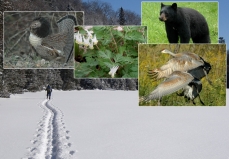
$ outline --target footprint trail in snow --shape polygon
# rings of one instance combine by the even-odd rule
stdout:
[[[32,146],[28,148],[28,152],[26,156],[22,159],[68,159],[72,158],[75,152],[71,150],[71,145],[72,145],[69,141],[70,137],[69,136],[69,131],[65,129],[65,125],[63,121],[63,114],[61,110],[51,104],[49,100],[44,100],[40,105],[40,106],[43,110],[43,116],[39,122],[38,127],[34,136],[34,140],[31,140]]]

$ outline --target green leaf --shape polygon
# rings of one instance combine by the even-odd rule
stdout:
[[[104,39],[100,41],[102,44],[103,45],[107,45],[113,41],[110,39],[104,38],[106,39]]]
[[[79,78],[88,77],[89,74],[93,71],[88,64],[89,63],[81,63],[80,66],[75,68],[75,75],[74,73],[75,78]]]
[[[113,67],[115,65],[113,63],[109,62],[103,62],[103,64],[109,68]]]
[[[115,62],[118,63],[124,61],[124,59],[123,55],[119,53],[120,54],[116,54],[114,58]]]
[[[124,38],[124,36],[123,32],[112,29],[112,33],[114,37]]]
[[[111,27],[103,26],[94,26],[93,28],[94,34],[96,34],[97,39],[104,44],[104,43],[107,43],[108,42],[105,42],[103,43],[103,41],[106,40],[110,39],[108,38],[110,35],[109,28]]]
[[[123,54],[126,50],[127,47],[125,46],[120,46],[118,47],[119,53]]]
[[[110,50],[106,50],[104,51],[98,51],[98,55],[100,58],[111,59],[113,55],[112,56],[112,52]]]
[[[141,42],[145,42],[145,41],[144,37],[143,37],[141,32],[134,31],[136,32],[128,32],[125,36],[126,39],[128,40],[132,40]]]
[[[123,61],[128,63],[132,63],[133,61],[134,60],[130,57],[123,57]]]
[[[90,57],[86,57],[86,60],[88,64],[88,66],[94,66],[98,65],[98,63],[95,59]]]
[[[124,66],[121,73],[122,73],[122,78],[138,78],[138,65],[134,64],[128,64]]]
[[[138,72],[130,72],[129,75],[131,78],[138,78]]]
[[[91,73],[89,77],[92,78],[100,78],[105,76],[105,72],[104,74],[103,70],[96,70],[92,72]]]
[[[138,65],[132,65],[131,69],[130,67],[131,71],[136,72],[138,72]]]

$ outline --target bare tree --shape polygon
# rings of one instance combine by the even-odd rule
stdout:
[[[134,12],[127,10],[125,10],[125,18],[126,22],[125,20],[125,25],[141,25],[141,19],[140,15],[139,15]]]
[[[81,0],[70,0],[66,1],[58,0],[52,1],[54,0],[16,0],[13,2],[14,8],[18,8],[15,10],[24,11],[66,11],[68,8],[68,6],[71,7],[72,10],[75,10],[80,11],[82,7],[81,4],[82,4]]]
[[[85,2],[83,2],[83,11],[85,11],[85,24],[88,25],[110,25],[115,24],[115,13],[112,8],[110,4],[108,3],[103,2],[96,0],[95,1]]]
[[[84,11],[84,24],[89,25],[118,25],[119,23],[119,9],[118,11],[114,11],[111,5],[111,4],[97,0],[82,2],[82,0],[69,0],[65,1],[61,0],[5,0],[4,2],[4,6],[2,10],[7,10],[28,11],[65,11],[69,10],[73,11]],[[125,10],[125,25],[140,25],[141,19],[140,15],[128,10]],[[3,0],[1,0],[2,3]]]

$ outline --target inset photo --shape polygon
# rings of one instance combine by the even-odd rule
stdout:
[[[141,2],[142,21],[141,25],[147,26],[148,30],[148,43],[157,43],[155,44],[164,43],[218,43],[218,23],[219,19],[218,8],[218,2],[170,2]]]
[[[226,44],[139,44],[139,76],[138,80],[139,92],[139,106],[226,106]]]
[[[76,26],[74,38],[75,38],[75,60],[74,77],[77,78],[138,78],[138,44],[147,42],[147,27],[143,26]]]
[[[74,26],[79,25],[83,25],[83,12],[47,12],[37,11],[35,12],[4,12],[4,32],[4,41],[3,66],[5,69],[24,68],[26,69],[31,68],[73,68],[74,64],[73,56],[74,44]]]

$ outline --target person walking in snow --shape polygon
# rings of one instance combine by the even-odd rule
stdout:
[[[52,89],[50,85],[48,84],[47,88],[46,86],[47,95],[47,99],[50,99],[51,97]]]

